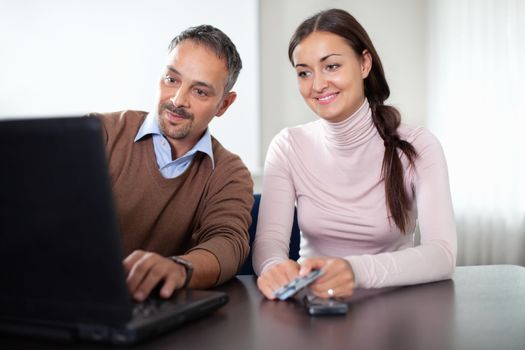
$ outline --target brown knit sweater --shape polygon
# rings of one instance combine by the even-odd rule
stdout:
[[[147,113],[136,111],[123,111],[107,114],[92,114],[101,120],[104,127],[109,166],[123,246],[125,256],[138,249],[155,252],[165,256],[185,254],[194,249],[204,249],[215,255],[220,265],[220,274],[217,283],[221,283],[233,277],[246,259],[249,249],[248,228],[251,222],[251,209],[253,202],[253,183],[249,172],[239,157],[226,150],[216,139],[212,138],[212,145],[215,169],[208,155],[198,152],[188,169],[181,175],[173,179],[165,179],[158,169],[151,136],[147,136],[139,141],[133,141]]]

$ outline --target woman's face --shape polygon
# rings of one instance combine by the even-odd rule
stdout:
[[[366,50],[358,56],[342,37],[328,32],[313,32],[297,45],[292,55],[294,66],[297,72],[299,89],[301,94],[311,109],[320,117],[331,122],[340,122],[352,115],[364,102],[364,80],[370,72],[372,61],[370,53]]]

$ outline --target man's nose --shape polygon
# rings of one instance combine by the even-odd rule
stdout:
[[[176,90],[176,91],[170,99],[170,100],[176,108],[177,107],[189,107],[188,102],[188,94],[182,87]]]

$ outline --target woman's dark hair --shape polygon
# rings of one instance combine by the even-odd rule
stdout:
[[[382,177],[385,183],[386,203],[391,216],[399,229],[405,233],[407,229],[409,212],[411,203],[404,187],[404,173],[398,148],[404,153],[413,167],[417,153],[415,149],[408,141],[401,140],[396,130],[400,124],[401,118],[399,111],[395,108],[384,104],[385,100],[389,97],[390,92],[379,57],[367,33],[352,15],[343,10],[337,9],[330,9],[318,13],[302,22],[296,30],[291,39],[289,45],[288,54],[290,62],[294,64],[292,55],[296,47],[309,35],[313,32],[327,32],[335,34],[343,38],[359,57],[366,50],[370,53],[372,60],[372,66],[368,76],[364,81],[364,92],[370,105],[373,122],[384,142],[385,150],[382,165]]]

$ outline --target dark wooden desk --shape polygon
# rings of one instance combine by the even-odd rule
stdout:
[[[140,349],[211,349],[215,350],[252,349],[313,349],[317,350],[338,349],[400,349],[404,350],[417,349],[480,349],[525,349],[525,268],[511,265],[491,266],[459,267],[453,280],[391,290],[371,296],[364,295],[358,300],[348,302],[350,306],[347,316],[329,317],[309,317],[300,304],[289,302],[270,302],[265,300],[257,290],[254,276],[240,276],[220,289],[229,293],[230,301],[227,305],[208,317],[194,322],[135,348]],[[2,336],[0,343],[2,349],[20,348],[43,349],[71,348],[72,346]],[[104,347],[90,344],[77,344],[73,348],[84,349],[100,349]]]

